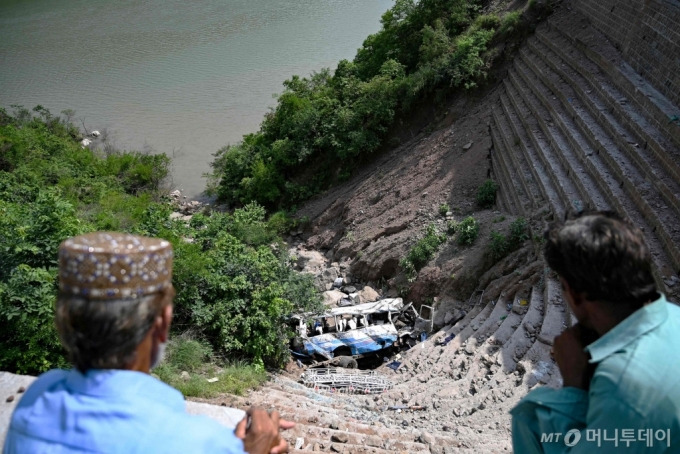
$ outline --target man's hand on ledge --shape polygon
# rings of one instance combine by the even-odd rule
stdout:
[[[282,454],[288,452],[288,443],[280,435],[280,429],[289,429],[294,427],[295,423],[284,420],[281,420],[278,412],[274,411],[270,414],[261,409],[251,408],[246,412],[247,416],[235,427],[235,435],[244,442],[244,450],[250,454]],[[250,424],[247,423],[250,418]]]

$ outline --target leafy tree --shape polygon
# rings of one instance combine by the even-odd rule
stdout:
[[[15,267],[7,278],[0,281],[0,369],[26,374],[47,370],[54,367],[63,367],[67,364],[60,345],[53,319],[54,305],[56,290],[56,271],[21,264]]]

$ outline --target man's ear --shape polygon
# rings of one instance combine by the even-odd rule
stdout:
[[[569,284],[561,275],[560,277],[560,281],[565,299],[567,299],[567,301],[576,315],[579,310],[583,310],[583,305],[586,300],[586,297],[584,293],[578,292],[572,287]]]
[[[574,288],[570,286],[568,282],[563,278],[561,278],[564,291],[568,296],[573,306],[578,307],[582,306],[585,300],[585,296],[582,292],[577,292]]]
[[[168,339],[169,333],[173,312],[173,304],[167,304],[161,311],[156,321],[159,334],[159,342],[165,343]]]
[[[586,303],[587,299],[585,294],[577,291],[572,287],[569,284],[564,278],[560,276],[560,280],[563,292],[563,295],[577,320],[584,325],[589,326],[589,308]]]

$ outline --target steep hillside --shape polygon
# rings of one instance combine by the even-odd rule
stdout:
[[[450,109],[446,120],[432,133],[423,132],[361,171],[355,178],[308,203],[301,211],[311,219],[310,227],[298,237],[299,246],[322,251],[330,261],[352,258],[348,273],[383,285],[384,294],[406,292],[416,301],[438,296],[440,314],[464,308],[466,316],[400,356],[397,371],[383,365],[376,371],[395,382],[394,388],[376,397],[318,393],[295,382],[301,370],[292,365],[268,387],[228,404],[239,405],[254,403],[278,407],[300,425],[288,436],[293,444],[301,440],[302,451],[365,453],[400,452],[506,452],[511,450],[508,410],[535,385],[561,386],[561,376],[549,353],[555,336],[574,321],[561,296],[560,284],[542,262],[540,234],[548,223],[570,209],[617,209],[643,228],[652,249],[659,287],[677,302],[679,294],[680,195],[678,106],[657,87],[658,72],[649,80],[626,61],[628,51],[597,29],[603,22],[580,1],[563,5],[521,48],[500,83],[478,99],[460,98]],[[430,222],[444,229],[446,220],[438,211],[447,202],[455,220],[471,214],[482,224],[479,238],[470,248],[447,242],[409,285],[397,264]],[[501,259],[494,259],[489,235],[492,230],[502,231],[515,216],[526,217],[533,239]],[[489,175],[500,184],[495,211],[479,209],[475,203],[476,189]],[[659,23],[669,18],[653,0],[648,7]],[[425,411],[389,409],[395,407],[425,406]],[[645,10],[637,21],[646,24]],[[677,27],[677,14],[669,19]]]

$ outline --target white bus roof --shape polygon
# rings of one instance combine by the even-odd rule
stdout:
[[[353,306],[340,307],[332,309],[324,315],[326,316],[331,315],[363,315],[381,312],[399,312],[404,307],[402,298],[392,298],[376,301],[378,302],[365,303]]]

